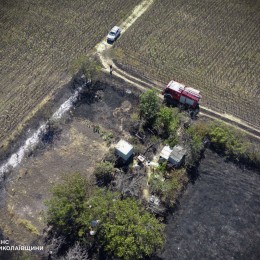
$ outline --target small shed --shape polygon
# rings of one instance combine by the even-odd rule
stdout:
[[[179,167],[182,163],[186,154],[186,153],[185,149],[181,146],[179,145],[175,145],[177,146],[174,146],[170,155],[168,161],[176,167]]]
[[[168,161],[169,158],[172,151],[172,150],[167,144],[162,150],[160,154],[160,159],[164,160],[163,159]]]
[[[176,167],[179,167],[183,162],[184,158],[186,154],[186,152],[184,148],[182,146],[178,145],[174,146],[172,150],[167,144],[162,150],[160,154],[160,160],[165,160],[169,162],[171,164]]]
[[[116,145],[115,147],[115,151],[117,155],[126,161],[133,155],[133,146],[124,140],[121,139]]]

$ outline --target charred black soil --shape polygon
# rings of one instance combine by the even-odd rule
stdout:
[[[256,172],[247,170],[243,170],[230,162],[225,162],[224,158],[221,157],[209,150],[207,150],[198,170],[199,176],[194,184],[189,184],[188,187],[180,201],[180,205],[173,215],[169,216],[166,228],[166,240],[165,248],[161,256],[164,259],[259,259],[260,255],[260,251],[259,247],[260,241],[260,175]]]

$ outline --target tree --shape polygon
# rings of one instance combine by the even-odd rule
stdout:
[[[65,256],[60,259],[62,260],[88,260],[88,254],[86,250],[78,243],[80,242],[76,242],[74,246],[72,247],[67,251]]]
[[[113,201],[113,202],[108,209],[107,216],[103,222],[99,237],[105,251],[119,258],[126,259],[140,259],[146,256],[149,256],[162,246],[164,242],[163,232],[164,228],[164,225],[160,223],[154,216],[142,209],[140,205],[135,200],[128,198],[122,200],[118,199]]]
[[[106,185],[110,182],[113,178],[114,167],[112,163],[107,161],[102,162],[98,163],[94,172],[95,175],[98,182],[98,183]]]
[[[165,106],[161,106],[159,112],[158,110],[157,117],[155,123],[156,128],[160,131],[161,130],[163,130],[164,133],[168,134],[169,127],[171,122],[173,119],[173,113],[171,108]]]
[[[129,198],[121,200],[119,194],[101,189],[97,189],[90,192],[88,189],[88,182],[78,174],[67,176],[63,183],[55,186],[53,193],[53,197],[48,203],[48,223],[53,225],[54,231],[59,230],[59,235],[64,234],[65,240],[72,244],[78,241],[85,246],[93,245],[94,239],[98,242],[109,255],[125,259],[138,259],[150,255],[162,246],[164,241],[163,233],[164,225],[160,223],[154,216],[144,210],[139,203],[134,200]],[[79,253],[86,256],[85,252],[78,247],[69,254]]]
[[[149,90],[147,91],[141,95],[140,99],[140,103],[139,107],[140,111],[140,115],[146,122],[146,123],[150,124],[156,119],[156,115],[159,109],[159,101],[156,92],[153,90]]]
[[[91,57],[81,56],[81,57],[73,61],[71,66],[70,69],[71,73],[74,74],[81,70],[86,77],[87,80],[93,81],[99,74],[101,70],[101,66],[92,58]]]
[[[56,185],[52,190],[53,197],[49,201],[45,202],[48,207],[47,214],[47,220],[48,224],[53,226],[54,231],[58,232],[58,235],[62,235],[68,239],[77,240],[79,237],[78,233],[81,227],[81,223],[79,223],[80,216],[84,210],[84,203],[87,198],[89,198],[92,193],[92,190],[88,182],[84,177],[77,173],[69,175],[66,175],[62,183]]]

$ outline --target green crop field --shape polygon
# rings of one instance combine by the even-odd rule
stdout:
[[[256,127],[260,127],[260,104],[259,100],[260,94],[259,84],[260,66],[260,51],[259,47],[260,31],[260,1],[254,0],[156,0],[152,6],[122,37],[115,45],[114,53],[116,61],[127,69],[166,83],[172,79],[179,81],[202,91],[202,104],[217,111],[230,114],[246,121]]]
[[[107,33],[110,28],[125,19],[140,0],[103,0],[101,1],[91,0],[0,0],[0,64],[1,68],[0,77],[0,143],[17,128],[18,124],[23,120],[54,90],[59,88],[62,84],[67,83],[70,76],[68,71],[73,61],[88,53]]]

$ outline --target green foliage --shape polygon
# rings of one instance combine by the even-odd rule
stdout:
[[[105,161],[98,163],[95,169],[94,173],[96,177],[97,181],[101,182],[106,185],[107,184],[113,179],[114,166],[111,162]]]
[[[151,89],[141,95],[140,100],[139,108],[140,110],[140,115],[148,124],[151,123],[156,119],[156,115],[159,109],[159,100],[155,91]]]
[[[186,171],[183,167],[182,169],[172,170],[168,172],[164,171],[157,173],[152,175],[149,182],[152,191],[159,196],[160,196],[161,200],[169,206],[174,206],[176,200],[178,196],[180,191],[184,185],[184,184],[188,182],[188,179]],[[162,176],[166,177],[168,178],[162,178],[164,177]]]
[[[172,147],[174,147],[178,142],[178,138],[177,131],[179,127],[180,123],[180,119],[179,114],[178,114],[175,109],[174,113],[173,111],[174,116],[170,123],[169,127],[168,134],[167,144]]]
[[[32,233],[38,235],[39,235],[39,232],[38,229],[31,223],[32,222],[26,219],[18,219],[17,222],[23,226]]]
[[[160,163],[158,167],[156,168],[156,172],[159,173],[164,174],[166,172],[167,168],[167,161],[163,161],[165,162]]]
[[[170,127],[172,120],[173,122],[174,115],[172,109],[163,105],[163,106],[160,107],[160,109],[157,114],[155,125],[158,130],[163,129],[167,134],[169,131]]]
[[[187,131],[188,134],[191,138],[191,146],[194,153],[200,150],[201,142],[206,136],[211,142],[212,147],[217,151],[223,153],[228,157],[239,161],[243,160],[251,163],[256,164],[260,162],[259,158],[259,151],[255,150],[251,144],[251,147],[243,136],[243,133],[223,123],[217,122],[210,123],[208,122],[201,122],[190,127]]]
[[[158,249],[161,248],[164,242],[163,233],[164,225],[159,223],[155,217],[143,210],[139,204],[133,199],[128,198],[123,200],[115,200],[110,206],[108,210],[107,217],[102,225],[102,229],[100,233],[100,238],[105,250],[110,253],[119,258],[126,259],[139,259],[150,255]]]
[[[212,124],[209,134],[209,136],[213,146],[218,150],[220,151],[224,151],[226,155],[234,158],[237,159],[244,155],[247,149],[248,144],[239,137],[237,132],[233,129],[223,124]],[[241,132],[240,135],[241,137]]]
[[[101,189],[97,189],[93,191],[89,191],[87,181],[78,174],[65,177],[64,183],[56,185],[53,191],[53,197],[47,202],[48,210],[48,224],[53,225],[54,230],[63,235],[71,242],[82,241],[86,245],[92,241],[93,237],[89,235],[90,230],[96,231],[96,235],[94,236],[108,254],[124,259],[138,259],[150,255],[156,250],[162,247],[164,240],[163,233],[164,225],[160,223],[154,216],[144,210],[139,203],[134,200],[129,198],[121,200],[118,193],[114,193]],[[96,220],[97,226],[91,223]]]
[[[81,56],[81,57],[73,61],[70,70],[72,74],[74,74],[81,70],[88,80],[94,80],[99,74],[101,70],[101,67],[94,59],[85,57],[86,56]]]
[[[151,191],[155,193],[156,194],[161,197],[166,194],[169,190],[169,186],[167,182],[164,180],[163,175],[163,174],[154,173],[150,178],[149,182],[151,189]]]
[[[131,121],[134,122],[138,122],[139,120],[139,115],[136,113],[132,113],[131,116]]]
[[[79,174],[77,172],[76,174],[66,175],[62,183],[56,185],[52,190],[53,197],[49,201],[45,202],[48,207],[47,214],[47,220],[48,224],[53,225],[54,229],[59,233],[71,239],[77,239],[80,226],[79,219],[81,215],[84,210],[84,203],[86,199],[91,196],[92,190],[86,179]]]
[[[200,157],[201,151],[203,148],[203,137],[199,134],[197,133],[196,128],[195,128],[192,126],[186,130],[187,145],[190,147],[190,151],[188,155],[186,157],[185,162],[186,166],[190,167],[194,165],[199,159]]]

